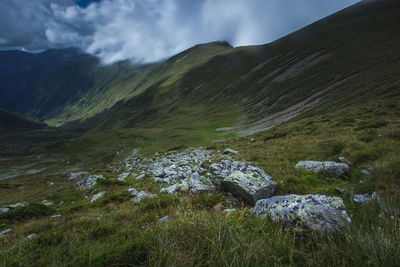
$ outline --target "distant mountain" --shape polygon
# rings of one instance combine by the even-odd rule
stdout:
[[[47,125],[43,123],[36,121],[32,119],[19,114],[3,110],[0,110],[0,129],[4,128],[11,129],[42,129],[46,127]]]
[[[363,106],[378,99],[393,101],[399,100],[400,40],[400,2],[392,0],[364,1],[272,43],[265,45],[233,48],[226,43],[217,42],[196,46],[165,61],[148,65],[134,65],[127,61],[117,63],[110,66],[101,66],[96,58],[71,50],[49,51],[35,55],[19,52],[0,52],[0,59],[3,64],[0,70],[0,107],[44,120],[51,125],[93,130],[140,127],[154,127],[196,129],[235,129],[246,134],[262,131],[300,115],[324,113],[350,106]]]

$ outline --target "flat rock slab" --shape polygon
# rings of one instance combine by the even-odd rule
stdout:
[[[227,191],[239,196],[246,200],[248,203],[253,204],[258,200],[267,198],[271,196],[275,191],[277,187],[277,183],[273,181],[271,177],[267,175],[261,175],[258,172],[246,173],[239,171],[235,171],[226,177],[222,181],[222,185]]]
[[[104,196],[105,192],[99,192],[99,193],[95,195],[91,198],[90,202],[93,203],[98,200],[102,198]]]
[[[245,163],[231,160],[222,160],[221,162],[212,164],[210,167],[210,179],[216,184],[220,183],[225,190],[241,197],[249,203],[253,204],[258,200],[270,197],[275,191],[277,187],[277,183],[273,181],[271,177],[263,170]]]
[[[319,162],[321,161],[300,161],[296,164],[295,168],[298,169],[303,169],[310,172],[319,172],[324,171],[329,174],[337,176],[342,176],[349,173],[350,169],[350,165],[343,163],[339,163],[331,161]]]
[[[351,221],[346,212],[345,207],[341,198],[322,195],[288,195],[284,196],[277,196],[257,201],[256,205],[251,211],[262,218],[269,217],[274,221],[294,226],[299,226],[309,228],[323,232],[332,231],[349,226]]]

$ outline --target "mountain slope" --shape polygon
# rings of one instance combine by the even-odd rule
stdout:
[[[0,110],[0,128],[13,129],[42,129],[46,127],[47,125],[43,123],[36,121],[19,114],[3,110]]]
[[[349,106],[363,106],[378,99],[385,99],[390,102],[399,100],[399,83],[400,55],[399,50],[400,36],[398,32],[400,22],[397,18],[400,14],[400,5],[399,1],[385,0],[383,1],[365,1],[313,24],[273,43],[262,46],[252,47],[226,48],[196,65],[185,66],[185,61],[197,57],[190,55],[199,49],[207,50],[209,45],[196,47],[186,52],[184,56],[177,56],[158,66],[166,65],[174,61],[183,71],[162,76],[162,79],[154,79],[141,89],[140,94],[127,98],[108,110],[91,118],[68,125],[92,129],[109,129],[125,127],[183,127],[193,129],[200,126],[218,128],[230,125],[226,130],[234,129],[246,134],[254,133],[265,130],[291,119],[307,111],[309,115],[334,111]],[[205,57],[207,53],[202,52],[200,57]]]

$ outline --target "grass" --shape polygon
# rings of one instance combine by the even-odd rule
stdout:
[[[0,263],[6,266],[173,266],[304,266],[400,266],[400,200],[399,196],[400,158],[399,120],[400,114],[398,76],[398,38],[397,29],[398,5],[393,1],[385,1],[384,5],[377,1],[359,10],[348,11],[269,45],[258,47],[226,48],[201,46],[189,51],[191,55],[179,61],[184,54],[140,72],[118,85],[119,78],[104,93],[111,100],[98,99],[76,110],[72,117],[86,120],[65,125],[66,132],[46,133],[38,131],[3,131],[1,143],[5,148],[1,153],[10,158],[0,161],[1,171],[21,168],[20,163],[49,167],[37,174],[25,174],[17,178],[0,181],[0,206],[23,201],[38,203],[45,199],[56,203],[57,212],[39,209],[33,214],[23,209],[6,216],[0,230],[11,227],[14,231],[0,239]],[[240,151],[235,160],[248,161],[265,170],[279,184],[275,195],[296,194],[323,194],[342,197],[352,221],[351,228],[327,235],[290,228],[253,216],[247,204],[233,201],[221,192],[191,196],[186,194],[162,195],[136,203],[130,201],[129,187],[158,194],[159,186],[148,177],[139,181],[129,176],[124,183],[116,180],[117,174],[106,168],[106,163],[118,163],[138,147],[143,158],[154,154],[199,145],[222,151],[227,147]],[[321,96],[319,104],[272,129],[250,136],[240,136],[233,132],[216,132],[215,128],[243,125],[283,110],[330,86],[331,90]],[[293,168],[299,160],[337,161],[341,155],[351,162],[351,172],[345,177],[334,177],[324,173],[309,173]],[[289,61],[298,62],[310,55],[321,51],[331,54],[330,61],[303,70],[296,76],[278,83],[273,82],[273,76],[265,80],[266,73],[283,74],[290,66]],[[92,190],[78,191],[65,174],[77,169],[107,177]],[[361,206],[352,201],[354,194],[377,192],[381,200]],[[104,197],[93,204],[89,202],[92,195],[105,191]],[[51,122],[63,124],[66,114],[62,114]],[[221,213],[222,208],[237,208],[235,212],[228,214]],[[371,176],[365,179],[360,172],[370,168]],[[253,71],[254,67],[268,59],[272,61]],[[336,191],[337,187],[347,189],[347,196]],[[61,218],[51,219],[53,212],[63,214]],[[7,149],[7,143],[23,143]],[[170,220],[164,222],[158,221],[167,214]],[[31,233],[38,233],[37,238],[27,239]],[[348,24],[336,23],[338,17]],[[110,74],[122,70],[117,66]],[[123,100],[113,107],[107,105]],[[127,72],[118,77],[129,77]],[[382,10],[376,14],[370,10]]]

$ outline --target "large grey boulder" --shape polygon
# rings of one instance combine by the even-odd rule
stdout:
[[[0,214],[5,213],[11,210],[10,208],[0,208]]]
[[[329,174],[338,176],[342,176],[349,173],[350,169],[349,165],[344,163],[339,163],[331,161],[322,162],[318,161],[300,161],[296,164],[295,168],[298,169],[303,169],[307,171],[314,172],[319,172],[324,171]]]
[[[248,203],[253,204],[258,200],[270,197],[275,192],[277,185],[267,173],[263,170],[245,163],[231,160],[222,160],[221,162],[212,164],[210,167],[210,178],[214,183],[219,184],[226,190],[245,199]]]
[[[101,179],[106,179],[102,176],[104,175],[91,175],[87,177],[76,183],[77,185],[76,187],[79,189],[88,189],[92,188],[96,185],[98,180]]]
[[[228,176],[223,178],[222,185],[227,191],[239,196],[246,200],[248,203],[253,204],[258,200],[267,198],[271,196],[275,191],[277,187],[277,183],[273,181],[271,177],[267,175],[261,175],[258,172],[246,173],[239,171],[235,171]]]
[[[258,201],[252,211],[254,213],[262,218],[269,217],[274,221],[290,225],[304,227],[324,232],[327,231],[331,231],[346,227],[351,223],[351,221],[346,212],[345,207],[341,198],[322,195],[288,195],[284,196],[278,196]]]

